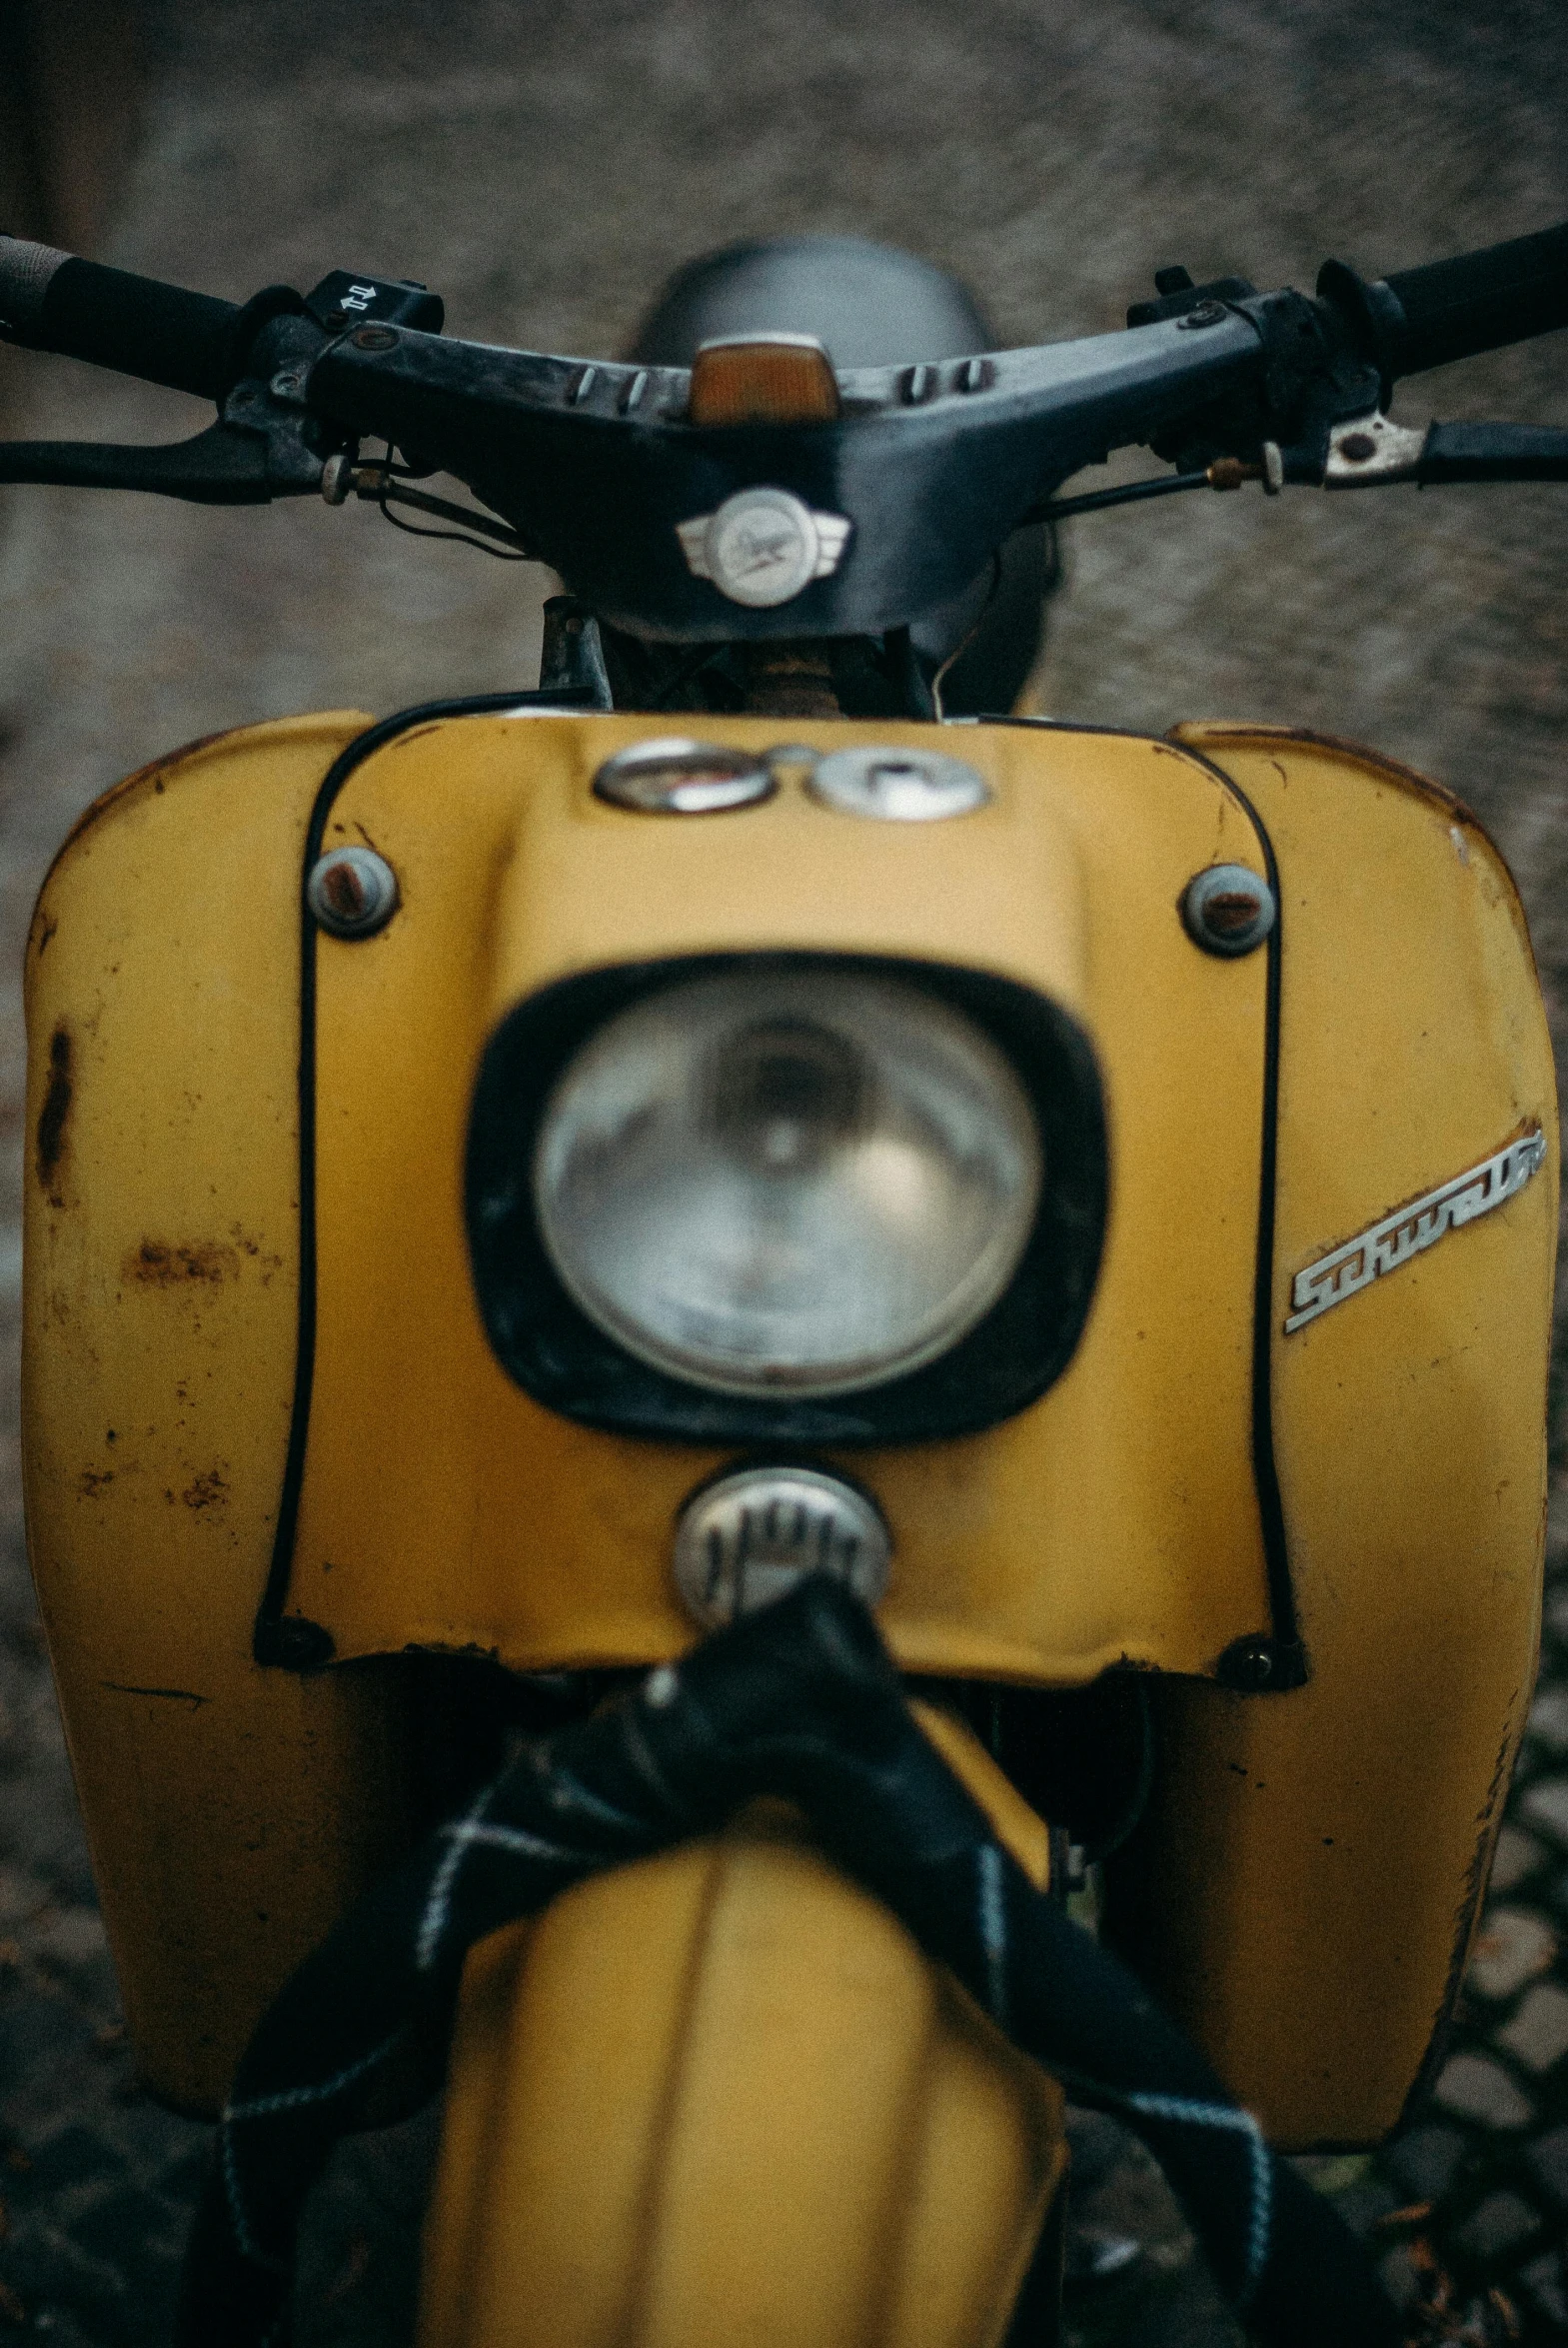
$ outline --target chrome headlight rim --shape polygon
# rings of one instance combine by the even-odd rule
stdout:
[[[508,1374],[536,1399],[574,1419],[611,1431],[702,1442],[855,1443],[918,1440],[977,1431],[1012,1415],[1043,1392],[1071,1358],[1091,1299],[1103,1241],[1108,1183],[1103,1103],[1095,1058],[1084,1034],[1061,1008],[1015,982],[969,968],[894,957],[775,952],[706,955],[607,967],[562,981],[517,1005],[499,1025],[483,1056],[470,1119],[465,1207],[476,1294],[491,1345]],[[701,1387],[631,1354],[568,1294],[543,1240],[532,1176],[542,1119],[559,1077],[589,1037],[630,1006],[695,979],[718,974],[792,975],[803,971],[904,983],[973,1021],[1008,1060],[1038,1125],[1046,1172],[1029,1235],[1008,1285],[975,1325],[939,1356],[877,1384],[815,1397],[782,1390],[751,1394]]]

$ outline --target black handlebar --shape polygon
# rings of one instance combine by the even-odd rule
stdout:
[[[0,234],[0,335],[220,402],[221,422],[177,449],[151,451],[0,445],[0,479],[136,488],[205,501],[243,504],[321,490],[327,465],[371,437],[456,476],[602,618],[631,631],[692,643],[785,634],[878,636],[969,591],[1018,522],[1045,511],[1061,482],[1111,449],[1143,442],[1181,468],[1175,486],[1236,486],[1215,473],[1343,488],[1385,480],[1562,479],[1564,435],[1536,433],[1420,445],[1365,432],[1398,377],[1568,325],[1568,224],[1370,284],[1340,262],[1325,265],[1315,303],[1290,289],[1255,295],[1235,280],[1184,289],[1129,332],[932,364],[838,370],[839,414],[709,426],[692,415],[690,370],[553,357],[444,338],[440,300],[412,283],[335,272],[309,294],[268,287],[243,308]],[[717,580],[708,532],[729,501],[761,493],[785,509],[801,574],[781,599]]]
[[[74,357],[198,396],[219,400],[229,385],[238,305],[0,234],[0,334],[29,347]],[[1391,380],[1568,326],[1568,224],[1454,258],[1401,271],[1370,287],[1338,263],[1327,265],[1318,290],[1350,303],[1375,342],[1382,371]]]
[[[1568,224],[1465,255],[1393,274],[1384,282],[1402,311],[1402,323],[1392,324],[1391,373],[1401,377],[1568,326]]]
[[[238,305],[0,234],[0,334],[29,347],[77,358],[202,397],[220,400],[229,384]],[[1327,265],[1318,290],[1351,302],[1375,342],[1382,370],[1390,381],[1568,325],[1568,224],[1454,258],[1401,271],[1370,287],[1339,264]]]
[[[24,240],[0,235],[0,327],[11,340],[31,348],[87,361],[170,388],[217,401],[225,390],[226,358],[240,308],[235,304],[88,261]]]

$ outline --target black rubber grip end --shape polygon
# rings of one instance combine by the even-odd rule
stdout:
[[[1433,424],[1428,433],[1415,476],[1422,486],[1464,482],[1568,482],[1568,429],[1484,423]]]
[[[1475,253],[1390,275],[1385,283],[1403,311],[1403,325],[1394,339],[1392,374],[1407,375],[1568,326],[1568,228],[1567,224]]]
[[[73,257],[54,271],[25,339],[32,347],[84,360],[170,388],[217,401],[225,390],[224,365],[229,335],[239,311],[234,304]]]

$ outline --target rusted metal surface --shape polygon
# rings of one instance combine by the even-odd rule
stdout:
[[[63,1023],[57,1026],[50,1040],[48,1084],[37,1123],[35,1160],[38,1181],[54,1206],[64,1206],[60,1178],[68,1141],[68,1124],[73,1098],[73,1043],[69,1027]]]
[[[170,1243],[146,1238],[126,1258],[124,1268],[126,1278],[143,1286],[170,1287],[191,1282],[218,1284],[238,1271],[239,1259],[236,1248],[215,1242]]]

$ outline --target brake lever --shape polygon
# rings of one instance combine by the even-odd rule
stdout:
[[[81,442],[0,442],[0,482],[140,491],[211,505],[253,505],[320,491],[325,459],[310,445],[306,413],[281,401],[259,380],[244,380],[228,395],[219,421],[186,441],[151,447]]]
[[[1431,424],[1424,432],[1402,427],[1375,410],[1331,427],[1322,484],[1327,491],[1364,488],[1414,481],[1420,487],[1460,483],[1568,481],[1568,430],[1501,424]]]

